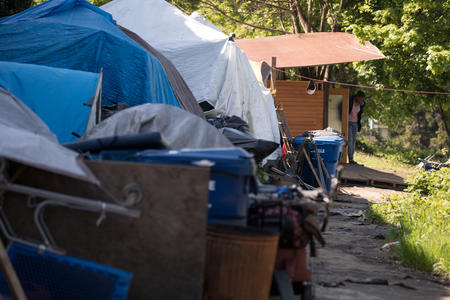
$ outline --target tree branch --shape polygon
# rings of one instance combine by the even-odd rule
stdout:
[[[313,5],[312,0],[308,0],[308,4],[307,19],[307,32],[310,32],[311,30],[311,23],[313,11],[312,11],[313,9]]]
[[[294,7],[297,13],[297,15],[300,21],[302,27],[305,33],[309,33],[309,29],[307,21],[302,11],[301,10],[298,0],[296,1],[294,1]]]
[[[279,12],[280,24],[280,25],[282,29],[282,30],[286,31],[286,30],[283,23],[283,15],[281,11]]]
[[[241,24],[249,26],[255,28],[267,31],[276,32],[280,33],[289,34],[289,32],[282,30],[277,29],[269,28],[264,27],[253,24],[248,23],[237,19],[227,14],[228,13],[222,10],[213,3],[210,1],[206,1],[202,0],[203,3],[211,8],[215,10],[224,16],[233,21]]]
[[[321,17],[320,21],[319,32],[323,32],[325,26],[326,18],[328,11],[328,2],[326,1],[324,1],[322,6],[321,9]]]
[[[289,12],[291,11],[287,8],[277,5],[269,3],[266,2],[268,1],[264,1],[252,0],[252,2],[257,3],[259,3],[263,5],[263,6],[267,6],[278,9],[279,10],[287,12]]]
[[[300,33],[300,25],[297,17],[295,12],[295,8],[293,4],[291,2],[290,6],[292,10],[290,15],[294,26],[294,33],[296,34]]]

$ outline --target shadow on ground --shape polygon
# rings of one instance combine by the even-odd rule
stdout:
[[[329,225],[324,235],[327,243],[325,247],[319,248],[317,257],[312,258],[313,280],[315,287],[316,299],[332,300],[351,299],[445,299],[450,298],[450,288],[444,284],[438,282],[431,276],[422,272],[414,271],[393,260],[389,252],[383,252],[378,249],[384,242],[389,230],[386,226],[371,224],[365,220],[364,213],[370,203],[382,201],[383,197],[396,192],[392,190],[370,187],[359,187],[341,187],[331,209],[331,216]]]

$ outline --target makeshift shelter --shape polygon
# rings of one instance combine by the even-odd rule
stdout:
[[[175,7],[162,0],[141,1],[137,0],[115,0],[100,7],[112,14],[119,24],[135,32],[165,56],[171,60],[185,80],[199,103],[210,108],[209,115],[220,114],[239,116],[248,122],[252,134],[257,138],[279,142],[279,134],[272,96],[269,91],[259,84],[245,55],[229,37],[207,22],[199,22],[195,18],[187,16]]]
[[[91,110],[91,108],[98,109],[97,105],[101,100],[99,91],[101,87],[101,83],[99,74],[94,73],[49,67],[38,65],[14,63],[10,62],[0,62],[0,87],[10,91],[12,94],[20,99],[35,113],[44,121],[50,129],[58,138],[60,143],[72,141],[76,139],[72,132],[82,135],[86,129]],[[92,100],[93,105],[87,105]]]
[[[367,41],[361,43],[356,36],[349,33],[339,32],[319,32],[303,34],[293,34],[278,36],[237,40],[236,42],[245,52],[251,60],[260,63],[265,62],[272,63],[272,67],[281,68],[317,66],[368,60],[381,59],[385,56],[373,45]],[[329,84],[317,83],[314,91],[307,92],[308,86],[312,83],[308,81],[297,81],[279,80],[275,78],[271,81],[275,86],[271,88],[276,91],[276,102],[283,107],[291,131],[294,136],[310,130],[319,130],[329,127],[336,129],[347,138],[348,102],[350,92],[348,88],[331,88]],[[346,150],[341,161],[346,162]],[[273,70],[272,76],[276,78],[277,71]],[[264,80],[265,74],[261,75]]]
[[[259,38],[240,39],[236,40],[237,45],[244,51],[250,60],[258,62],[265,61],[271,63],[272,57],[276,57],[276,64],[278,68],[295,67],[301,67],[342,63],[349,62],[371,60],[384,58],[384,55],[373,45],[368,41],[361,43],[355,35],[343,32],[315,32],[317,33],[297,34],[292,34]]]
[[[33,63],[55,67],[72,69],[98,73],[103,69],[104,73],[103,94],[104,104],[122,102],[131,106],[146,103],[163,103],[176,106],[191,107],[182,103],[186,98],[177,98],[161,64],[155,57],[129,37],[117,27],[111,15],[84,0],[51,0],[12,16],[0,19],[0,60],[27,63]]]
[[[105,120],[86,133],[83,139],[92,139],[113,136],[121,136],[142,133],[155,132],[159,132],[162,138],[170,147],[179,149],[184,148],[196,149],[211,148],[232,148],[234,147],[229,140],[213,126],[206,121],[185,111],[167,105],[159,104],[144,104],[121,111],[109,118]]]
[[[60,145],[56,137],[40,119],[21,101],[15,97],[9,92],[0,87],[0,134],[1,138],[0,149],[0,158],[4,158],[43,170],[97,184],[100,183],[79,158],[79,154]]]

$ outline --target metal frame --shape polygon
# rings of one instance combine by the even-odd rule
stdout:
[[[50,206],[61,206],[73,209],[101,213],[96,224],[98,227],[108,213],[125,216],[133,218],[140,218],[140,210],[124,207],[119,205],[93,199],[73,196],[18,184],[10,183],[7,179],[4,173],[6,169],[6,160],[0,157],[0,193],[7,191],[24,195],[28,195],[28,200],[35,199],[42,199],[34,207],[33,221],[40,234],[42,241],[34,241],[21,238],[15,233],[3,209],[3,203],[0,203],[0,229],[5,236],[9,241],[16,242],[39,249],[41,251],[46,251],[61,255],[65,254],[65,250],[58,247],[44,220],[44,215],[45,207]]]

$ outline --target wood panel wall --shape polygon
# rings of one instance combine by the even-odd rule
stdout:
[[[307,94],[306,89],[309,81],[292,81],[276,80],[276,95],[275,100],[276,104],[280,104],[284,109],[288,124],[293,137],[294,137],[308,130],[320,130],[324,128],[323,124],[324,116],[324,94],[323,85],[321,85],[321,89],[319,91],[319,83],[316,92],[312,95]]]

